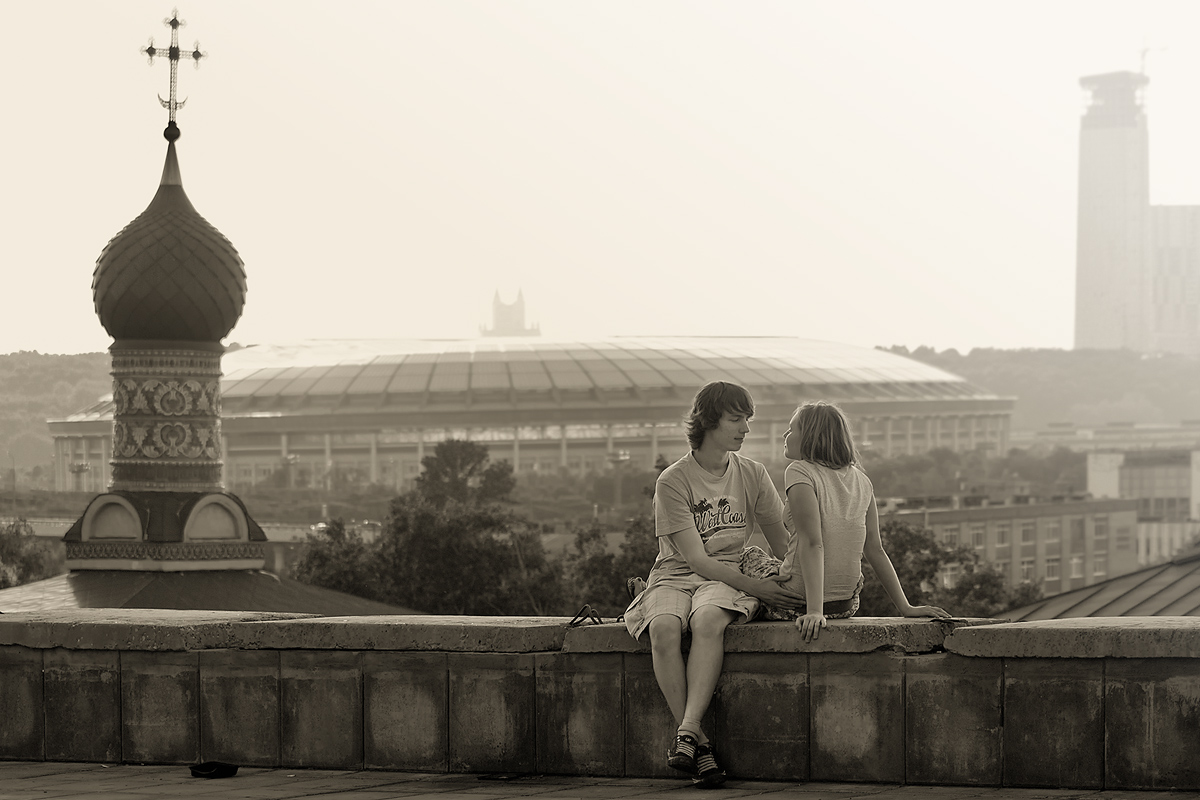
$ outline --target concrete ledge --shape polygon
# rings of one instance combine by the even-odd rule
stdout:
[[[727,653],[867,653],[881,651],[916,654],[942,651],[945,638],[952,632],[963,627],[995,625],[996,621],[984,619],[906,619],[890,617],[875,618],[866,617],[843,620],[830,620],[828,628],[814,642],[804,642],[793,622],[758,622],[731,626],[726,630],[725,643]],[[600,625],[584,625],[566,630],[562,651],[570,653],[649,653],[648,636],[636,642],[628,633],[623,623],[609,623]]]
[[[326,649],[371,651],[521,653],[556,651],[561,650],[570,617],[490,617],[414,615],[410,616],[375,616],[325,617],[246,623],[238,626],[230,632],[238,641],[227,646],[273,649]]]
[[[255,612],[192,611],[122,609],[82,609],[59,612],[31,612],[0,615],[0,645],[17,645],[41,650],[59,647],[75,650],[182,651],[225,649],[435,651],[442,652],[543,652],[561,650],[569,618],[537,617],[377,616],[323,617],[314,615]]]
[[[0,645],[17,645],[39,649],[62,647],[73,650],[161,651],[184,651],[238,647],[235,627],[248,622],[257,621],[301,619],[312,615],[259,612],[191,611],[133,609],[78,609],[58,612],[25,612],[0,615]]]
[[[1048,658],[1154,658],[1191,657],[1200,654],[1200,617],[1098,617],[1000,624],[956,629],[945,638],[945,649],[950,652],[971,657]]]

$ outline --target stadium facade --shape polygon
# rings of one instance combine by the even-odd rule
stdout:
[[[468,340],[310,341],[289,345],[254,345],[230,351],[225,357],[221,413],[226,486],[239,492],[265,481],[293,487],[328,487],[338,483],[381,484],[403,489],[420,473],[421,459],[446,438],[468,439],[488,445],[493,460],[510,460],[518,473],[598,472],[616,467],[649,469],[660,455],[671,461],[687,448],[680,420],[697,388],[714,378],[738,382],[750,388],[757,402],[756,420],[743,452],[767,463],[782,459],[780,440],[795,405],[810,398],[837,402],[851,415],[861,446],[890,455],[922,453],[937,447],[1003,453],[1007,448],[1014,399],[995,395],[947,372],[889,352],[830,342],[784,337],[625,337],[584,341],[556,341],[535,337],[487,338]],[[96,492],[107,487],[112,449],[112,400],[104,397],[93,405],[49,424],[55,445],[55,485],[59,490]]]

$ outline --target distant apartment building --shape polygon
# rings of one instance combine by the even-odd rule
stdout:
[[[1075,348],[1127,349],[1139,352],[1200,353],[1200,206],[1154,206],[1150,205],[1147,122],[1141,98],[1149,79],[1141,73],[1117,72],[1081,78],[1081,86],[1088,92],[1088,104],[1081,120],[1077,229]]]
[[[1192,450],[1138,450],[1122,452],[1096,452],[1087,454],[1087,492],[1095,498],[1120,498],[1137,502],[1139,557],[1142,564],[1154,564],[1169,558],[1200,537],[1200,448]]]
[[[1013,431],[1010,435],[1011,447],[1044,452],[1060,447],[1076,452],[1105,452],[1153,449],[1200,450],[1200,418],[1174,423],[1152,423],[1112,422],[1102,425],[1082,425],[1068,422],[1054,423],[1039,431]]]
[[[983,563],[990,564],[1004,576],[1009,587],[1041,580],[1046,596],[1085,586],[1138,569],[1137,504],[1134,500],[1108,500],[1016,503],[965,508],[945,508],[895,511],[896,518],[931,530],[940,543],[972,549]],[[959,578],[959,567],[954,564],[940,575],[945,585],[952,586]]]

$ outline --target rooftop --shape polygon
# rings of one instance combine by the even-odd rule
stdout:
[[[215,780],[195,779],[186,766],[169,766],[0,761],[0,796],[18,798],[145,798],[155,796],[202,796],[214,800],[249,797],[282,800],[313,797],[376,800],[401,797],[406,800],[466,798],[482,800],[535,797],[547,800],[649,800],[660,797],[689,798],[708,795],[724,798],[762,797],[771,800],[816,800],[820,798],[869,798],[873,800],[920,800],[934,796],[940,800],[1039,800],[1050,797],[1066,800],[1116,800],[1144,795],[1159,800],[1198,797],[1194,792],[1150,792],[962,787],[931,787],[868,783],[858,784],[730,780],[717,792],[702,793],[685,780],[557,776],[496,773],[482,775],[241,767],[234,778]]]

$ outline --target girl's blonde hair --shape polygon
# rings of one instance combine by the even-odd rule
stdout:
[[[859,455],[854,443],[848,419],[843,411],[835,405],[824,401],[808,401],[799,406],[796,432],[799,437],[799,454],[801,459],[834,469],[840,469],[859,462]]]

